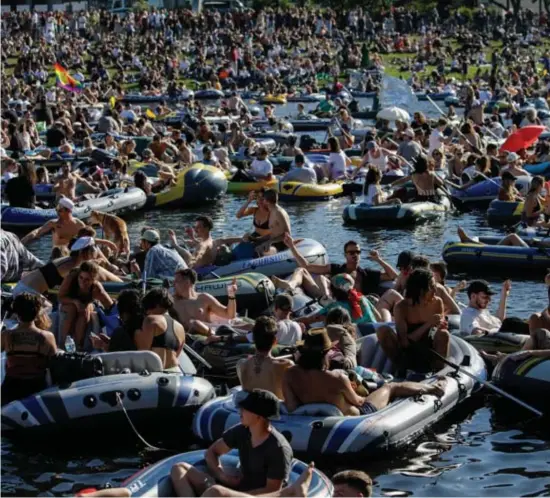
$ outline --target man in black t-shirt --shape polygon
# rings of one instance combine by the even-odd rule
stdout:
[[[318,297],[322,298],[330,295],[330,280],[323,277],[326,276],[330,277],[344,273],[350,274],[354,278],[356,290],[366,295],[380,292],[380,283],[393,281],[398,275],[395,269],[381,258],[378,251],[370,251],[368,258],[382,266],[382,271],[366,269],[360,266],[360,261],[362,250],[358,242],[348,241],[344,246],[345,264],[310,264],[299,252],[292,238],[286,235],[284,241],[289,248],[297,261],[299,267],[288,280],[283,280],[273,277],[272,279],[276,287],[292,290],[300,286],[304,287],[304,291],[313,297]],[[321,280],[318,276],[323,276]]]
[[[241,399],[237,401],[241,414],[241,423],[227,430],[222,437],[209,447],[205,456],[209,474],[200,471],[189,464],[183,463],[174,465],[171,472],[171,479],[177,496],[199,496],[218,482],[227,487],[224,491],[223,496],[242,496],[243,492],[253,495],[264,495],[280,491],[288,479],[293,457],[292,449],[284,436],[271,426],[269,419],[279,417],[279,401],[275,395],[265,390],[255,389],[250,392],[243,391]],[[238,449],[240,464],[240,475],[230,475],[221,466],[220,457],[232,449]]]

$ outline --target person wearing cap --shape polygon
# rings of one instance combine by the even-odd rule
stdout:
[[[236,401],[241,413],[241,423],[229,429],[207,449],[205,457],[208,473],[203,472],[187,463],[175,464],[171,471],[171,479],[177,496],[200,496],[217,482],[235,492],[224,493],[225,496],[241,496],[243,492],[252,495],[265,495],[280,491],[288,480],[293,456],[292,449],[286,438],[271,425],[270,420],[279,418],[280,402],[273,393],[260,389],[249,391],[242,391]],[[238,449],[240,464],[240,474],[228,474],[221,465],[220,457],[233,449]]]
[[[399,145],[397,152],[397,154],[405,159],[409,162],[414,161],[422,152],[422,148],[420,144],[415,140],[415,135],[414,131],[410,128],[406,128],[403,132],[403,139]]]
[[[42,294],[61,285],[65,277],[75,268],[85,261],[98,260],[95,243],[93,237],[79,237],[70,248],[70,255],[50,261],[43,266],[30,272],[25,274],[12,291],[12,295],[17,295],[23,292],[27,292],[35,294]],[[108,281],[121,282],[120,278],[101,267],[99,267],[98,281]]]
[[[298,182],[308,184],[317,184],[317,176],[314,170],[305,166],[305,157],[302,153],[295,155],[294,161],[295,167],[288,172],[284,175],[280,182]]]
[[[140,241],[140,248],[145,254],[144,267],[140,268],[135,262],[131,265],[131,270],[135,273],[137,278],[145,277],[143,278],[172,278],[177,270],[187,268],[187,265],[181,256],[174,250],[160,244],[160,235],[158,231],[153,229],[147,229],[141,234]]]
[[[326,403],[334,405],[346,416],[368,415],[383,409],[397,397],[401,398],[419,395],[429,395],[442,396],[445,391],[445,379],[438,380],[434,385],[412,382],[393,382],[385,384],[365,397],[356,394],[347,375],[342,375],[341,371],[328,371],[328,354],[333,345],[325,328],[310,329],[305,335],[299,350],[299,354],[296,365],[291,367],[286,371],[283,382],[283,389],[286,408],[290,413],[294,411],[300,406],[313,403]]]
[[[21,239],[21,243],[25,245],[51,232],[52,232],[52,243],[53,247],[66,247],[71,241],[85,225],[82,221],[73,217],[72,212],[74,208],[74,203],[66,197],[61,197],[58,202],[56,209],[58,215],[57,219],[49,221],[39,228],[32,231]]]
[[[506,160],[508,165],[500,170],[501,177],[506,171],[516,177],[521,176],[530,176],[529,172],[522,168],[520,164],[520,159],[519,155],[514,152],[510,152],[507,156]]]
[[[284,242],[290,250],[295,258],[299,268],[295,271],[288,280],[283,280],[273,276],[272,279],[276,287],[292,290],[302,286],[307,294],[313,297],[322,298],[330,296],[330,280],[324,276],[333,276],[344,273],[349,273],[355,280],[355,289],[365,295],[379,292],[380,283],[393,281],[398,275],[397,271],[388,263],[380,257],[378,251],[374,250],[369,252],[368,258],[381,266],[382,271],[363,268],[360,265],[362,250],[359,243],[350,240],[344,244],[345,264],[310,264],[299,252],[294,241],[291,236],[286,236]]]
[[[502,201],[511,202],[516,202],[521,201],[524,199],[519,192],[515,187],[516,178],[513,174],[508,171],[504,171],[501,176],[501,184],[498,195],[498,200]]]
[[[271,353],[273,348],[277,343],[277,337],[280,331],[275,317],[259,316],[255,322],[251,333],[247,334],[248,341],[254,344],[256,349],[255,354],[248,358],[241,360],[237,365],[237,375],[244,390],[251,390],[256,388],[264,389],[273,393],[280,399],[284,399],[282,387],[284,373],[288,368],[294,364],[291,360],[274,358]]]
[[[503,283],[501,293],[497,316],[492,316],[488,309],[492,296],[497,293],[492,290],[487,282],[483,280],[473,280],[469,285],[466,291],[468,296],[468,306],[462,311],[460,323],[460,333],[466,335],[477,335],[499,331],[506,316],[506,308],[507,300],[511,287],[511,281],[507,280]]]

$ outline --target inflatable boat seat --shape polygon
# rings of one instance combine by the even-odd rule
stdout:
[[[334,405],[327,403],[313,403],[309,404],[306,404],[299,407],[290,414],[292,415],[319,416],[334,416],[343,417],[343,414],[339,408]]]
[[[112,375],[120,373],[127,368],[133,373],[140,373],[146,370],[149,372],[163,372],[163,365],[161,359],[157,354],[151,351],[130,351],[126,352],[119,352],[103,353],[99,355],[103,361],[104,375]]]
[[[371,334],[373,335],[366,336],[361,343],[361,348],[359,352],[359,359],[358,364],[366,368],[373,368],[379,373],[392,373],[393,369],[392,363],[386,356],[377,340],[376,334]]]

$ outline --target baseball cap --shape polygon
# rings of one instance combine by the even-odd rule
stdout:
[[[372,141],[368,141],[370,142],[367,142],[366,147],[367,150],[371,150],[375,148],[377,146],[376,142]]]
[[[153,155],[153,151],[151,149],[147,148],[145,148],[142,152],[142,157],[148,157]]]
[[[306,332],[302,336],[302,340],[296,342],[296,345],[300,347],[303,352],[303,350],[316,351],[321,351],[326,352],[331,349],[332,343],[325,328],[313,328]]]
[[[237,406],[250,412],[267,419],[280,419],[280,401],[274,394],[266,390],[260,389],[254,389],[251,391],[242,391],[236,399]]]
[[[74,203],[69,198],[63,197],[58,201],[57,206],[60,207],[64,208],[70,211],[73,211],[74,207]]]
[[[513,174],[508,171],[504,171],[501,176],[502,180],[507,180],[516,181],[517,179]]]
[[[487,281],[483,280],[475,280],[469,283],[467,290],[467,295],[469,296],[474,293],[478,293],[483,292],[488,295],[492,295],[496,294],[490,287]]]
[[[293,298],[289,294],[283,293],[276,296],[274,302],[274,307],[278,309],[280,309],[284,311],[288,311],[292,310],[293,306]]]
[[[400,269],[406,268],[410,266],[413,258],[414,258],[415,254],[411,251],[406,250],[401,252],[398,257],[397,264],[397,268]]]
[[[93,237],[87,236],[83,237],[78,238],[70,248],[71,251],[79,251],[84,249],[95,245],[95,241]]]
[[[141,239],[152,243],[156,243],[159,242],[160,238],[158,231],[152,229],[148,229],[143,232],[141,236]]]
[[[519,159],[519,155],[513,152],[512,152],[508,154],[507,159],[508,162],[517,161]]]

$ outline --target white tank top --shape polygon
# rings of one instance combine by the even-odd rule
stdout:
[[[367,154],[368,159],[368,163],[375,166],[379,169],[381,173],[384,173],[387,167],[387,157],[382,153],[380,153],[379,157],[374,157],[372,156],[370,151],[368,151]]]

